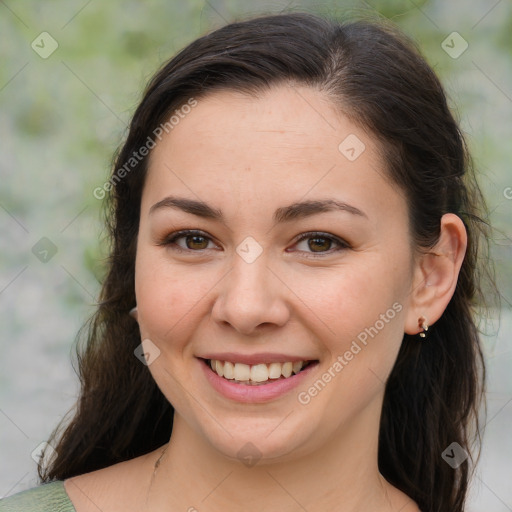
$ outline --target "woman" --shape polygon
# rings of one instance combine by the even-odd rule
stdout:
[[[480,288],[476,266],[483,204],[461,133],[448,108],[441,84],[410,41],[387,25],[363,21],[342,24],[307,14],[296,13],[262,17],[226,26],[189,44],[153,77],[136,112],[109,181],[94,191],[97,198],[108,194],[112,252],[99,307],[89,326],[81,367],[82,390],[74,418],[62,434],[51,437],[57,455],[39,470],[44,485],[3,500],[0,510],[155,511],[274,510],[463,511],[468,486],[472,443],[479,435],[477,413],[483,390],[484,367],[473,310]]]

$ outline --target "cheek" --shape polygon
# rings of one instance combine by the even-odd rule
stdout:
[[[156,340],[163,340],[176,329],[183,327],[183,320],[200,300],[201,294],[201,288],[200,281],[190,276],[184,275],[171,266],[151,250],[142,249],[137,256],[135,274],[135,288],[138,311],[138,319],[141,330],[141,335]]]
[[[363,265],[337,268],[328,273],[312,275],[307,278],[296,276],[294,287],[299,297],[303,297],[308,307],[316,313],[317,323],[321,321],[328,329],[330,336],[337,340],[347,341],[357,337],[357,335],[376,324],[379,331],[389,331],[389,325],[400,323],[401,316],[397,314],[402,308],[403,292],[406,288],[406,282],[398,274],[389,269],[386,273],[381,265],[375,262],[378,258],[367,258]],[[393,308],[394,303],[400,304]]]
[[[408,289],[408,279],[400,269],[407,268],[408,261],[406,257],[395,257],[392,264],[380,255],[365,258],[364,265],[337,269],[330,278],[323,281],[323,295],[320,290],[311,297],[316,302],[311,306],[325,325],[329,327],[329,336],[322,340],[329,352],[331,373],[338,377],[335,379],[327,375],[326,379],[333,379],[351,389],[367,390],[372,394],[387,378],[393,366],[403,338],[405,315],[405,301]]]
[[[355,275],[351,277],[346,276],[330,283],[324,308],[317,302],[316,308],[324,322],[330,326],[330,336],[321,340],[329,354],[321,372],[310,388],[300,389],[299,403],[310,403],[323,418],[324,423],[332,428],[343,424],[366,408],[368,404],[378,402],[384,391],[386,382],[396,360],[403,336],[404,308],[399,299],[400,294],[395,290],[392,283],[382,283]]]
[[[171,263],[162,250],[144,247],[137,254],[135,274],[135,288],[138,311],[138,321],[142,339],[149,338],[165,353],[187,351],[187,344],[203,319],[208,319],[212,308],[212,295],[225,272],[220,272],[209,265],[179,265]]]

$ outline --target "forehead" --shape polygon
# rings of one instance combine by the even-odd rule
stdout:
[[[149,207],[169,193],[202,197],[206,194],[235,213],[248,204],[264,200],[279,206],[286,197],[293,201],[306,196],[315,197],[337,194],[357,202],[365,198],[377,207],[403,201],[402,194],[391,186],[384,171],[385,166],[380,156],[376,139],[339,112],[332,101],[325,93],[306,87],[278,86],[255,97],[232,91],[216,91],[198,100],[196,106],[179,116],[179,120],[152,151],[143,198],[143,209]]]
[[[324,149],[328,146],[337,153],[340,135],[363,131],[351,123],[346,117],[340,115],[332,101],[326,94],[314,89],[306,87],[278,85],[255,96],[240,92],[228,90],[212,91],[197,101],[197,106],[190,109],[187,114],[173,117],[176,123],[168,137],[158,146],[170,149],[179,145],[183,147],[200,147],[210,142],[217,143],[221,140],[223,145],[238,154],[247,155],[248,144],[242,149],[240,142],[247,143],[253,141],[250,157],[261,156],[260,143],[266,148],[278,147],[282,148],[284,144],[290,144],[290,151]],[[369,140],[370,146],[374,142]]]

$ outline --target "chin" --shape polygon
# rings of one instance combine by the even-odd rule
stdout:
[[[249,467],[256,464],[271,464],[294,460],[315,450],[315,444],[321,445],[321,435],[315,434],[315,427],[305,428],[303,421],[284,426],[288,420],[286,414],[268,419],[256,418],[239,418],[222,424],[222,427],[214,421],[200,426],[200,433],[210,446],[228,459],[240,461]]]

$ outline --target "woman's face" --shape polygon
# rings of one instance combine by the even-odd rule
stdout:
[[[153,149],[142,199],[136,262],[136,292],[140,330],[151,373],[176,412],[177,417],[221,453],[233,458],[253,449],[260,456],[272,458],[309,453],[345,430],[378,423],[386,380],[396,359],[410,306],[414,265],[404,193],[388,180],[374,138],[337,112],[325,94],[309,88],[277,87],[256,99],[230,91],[214,92],[189,109]],[[206,365],[211,358],[223,361],[215,365],[222,377]],[[193,234],[174,236],[180,230],[194,230]],[[314,361],[299,372],[300,361]]]

